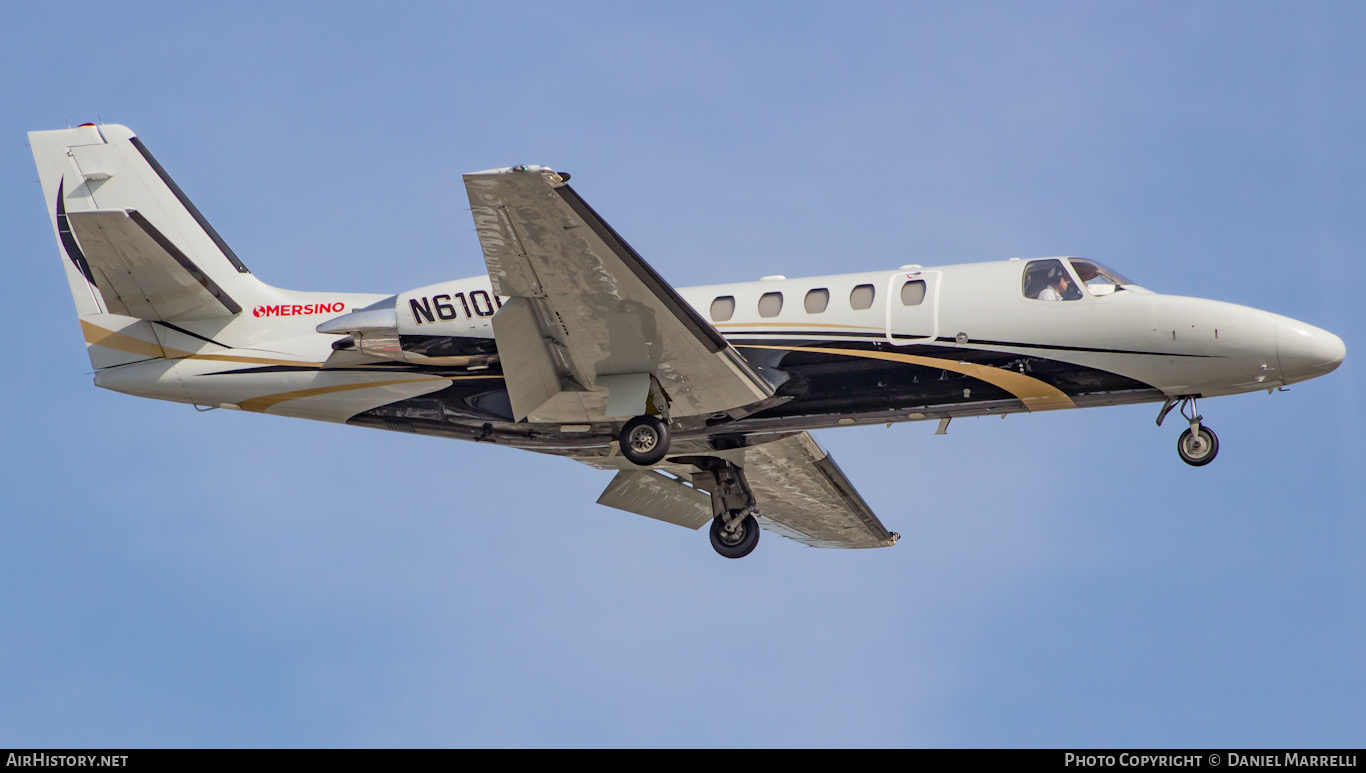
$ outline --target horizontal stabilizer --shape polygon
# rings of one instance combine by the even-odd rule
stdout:
[[[66,218],[89,267],[91,279],[101,292],[110,313],[157,321],[194,320],[236,315],[242,308],[164,235],[135,209],[68,212]]]

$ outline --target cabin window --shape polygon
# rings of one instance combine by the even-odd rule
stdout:
[[[783,297],[781,292],[770,292],[762,295],[758,304],[758,310],[760,317],[769,318],[778,316],[783,306]]]
[[[1077,287],[1074,279],[1060,260],[1056,259],[1030,261],[1025,268],[1022,287],[1023,294],[1029,298],[1046,301],[1070,301],[1082,298],[1082,291]]]
[[[901,301],[904,306],[918,306],[923,302],[926,294],[926,284],[924,280],[909,281],[902,285],[901,292]]]
[[[850,294],[850,304],[852,309],[857,310],[863,310],[871,307],[875,298],[875,287],[871,284],[862,284],[855,287]]]
[[[827,309],[829,301],[829,289],[821,288],[811,290],[805,295],[804,305],[805,311],[810,314],[816,314],[824,312]]]
[[[712,302],[710,311],[713,321],[720,322],[724,322],[730,320],[734,313],[736,305],[734,296],[722,296],[717,298]]]

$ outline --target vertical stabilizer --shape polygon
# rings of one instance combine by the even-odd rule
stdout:
[[[76,128],[28,133],[62,261],[95,367],[99,368],[164,355],[154,325],[224,324],[256,305],[278,298],[279,292],[257,280],[134,134],[124,126],[86,124]],[[91,330],[106,343],[96,345]],[[123,345],[110,347],[115,339]]]

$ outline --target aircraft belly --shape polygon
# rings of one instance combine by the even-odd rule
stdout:
[[[893,347],[873,342],[827,342],[793,341],[780,344],[737,343],[750,362],[779,370],[789,378],[779,391],[786,402],[741,420],[711,424],[687,419],[675,421],[674,454],[707,449],[713,436],[753,433],[776,433],[853,424],[922,420],[947,416],[995,415],[1031,411],[1162,400],[1163,394],[1148,384],[1096,367],[1084,366],[1058,359],[988,349],[930,345]],[[617,425],[605,421],[572,426],[570,432],[560,423],[514,421],[508,395],[499,376],[484,380],[454,381],[440,390],[368,409],[348,419],[353,424],[460,439],[502,443],[554,453],[610,455]]]
[[[376,406],[418,397],[441,389],[449,382],[438,378],[386,378],[379,376],[361,381],[331,378],[319,373],[318,377],[297,388],[266,394],[237,403],[242,409],[298,418],[345,423],[352,416]]]
[[[994,410],[1048,410],[1094,404],[1095,397],[1116,393],[1151,395],[1143,399],[1160,399],[1160,395],[1148,384],[1114,372],[1053,357],[968,346],[931,345],[890,347],[879,343],[855,342],[817,343],[794,341],[781,343],[738,343],[744,353],[792,376],[781,392],[795,394],[795,399],[757,414],[756,418],[821,414],[843,416],[951,410],[991,404]]]

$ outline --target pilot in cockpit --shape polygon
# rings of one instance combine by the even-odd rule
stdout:
[[[1072,286],[1068,273],[1060,265],[1050,269],[1047,275],[1047,284],[1036,297],[1040,300],[1055,301],[1074,298],[1080,295]]]

